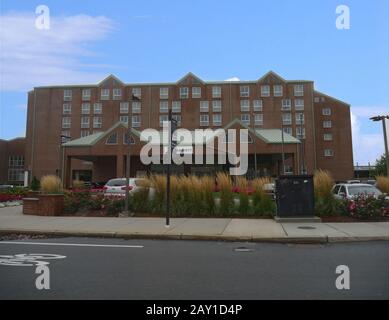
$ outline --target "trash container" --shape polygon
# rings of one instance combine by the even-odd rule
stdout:
[[[284,175],[279,177],[276,181],[276,192],[277,214],[278,217],[314,217],[314,194],[313,175],[292,175],[288,176]]]

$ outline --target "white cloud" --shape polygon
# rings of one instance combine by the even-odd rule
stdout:
[[[35,27],[35,20],[36,16],[32,14],[18,13],[13,12],[0,16],[0,40],[1,46],[0,69],[1,78],[0,87],[1,91],[24,91],[40,85],[88,82],[96,82],[105,76],[107,72],[101,73],[95,71],[97,65],[90,65],[82,63],[81,58],[95,56],[87,46],[102,39],[114,28],[111,20],[103,16],[94,17],[86,15],[79,15],[60,17],[50,17],[50,30],[40,30]]]
[[[361,129],[364,122],[369,121],[369,117],[375,114],[375,112],[370,112],[373,110],[378,112],[381,108],[367,107],[353,107],[351,113],[352,136],[353,140],[354,164],[358,163],[360,165],[367,165],[370,161],[370,164],[375,164],[376,159],[378,159],[384,152],[384,146],[383,139],[382,126],[378,126],[377,133],[364,133]],[[376,114],[381,114],[379,112]],[[384,110],[385,108],[381,109]]]

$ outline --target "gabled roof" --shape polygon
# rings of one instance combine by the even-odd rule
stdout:
[[[204,81],[192,73],[192,72],[188,72],[188,73],[177,81],[177,84],[182,82],[186,79],[188,78],[192,78],[201,83],[204,83]]]
[[[260,78],[259,77],[258,82],[260,82],[267,78],[269,76],[273,76],[277,78],[283,82],[287,82],[287,80],[286,80],[276,73],[273,71],[271,70],[268,72]]]
[[[96,85],[99,86],[100,86],[105,82],[110,79],[112,79],[118,82],[124,86],[126,84],[123,82],[118,78],[115,75],[111,74],[105,78]]]

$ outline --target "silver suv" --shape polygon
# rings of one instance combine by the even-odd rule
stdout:
[[[335,198],[342,199],[352,199],[357,197],[360,195],[366,195],[366,196],[370,195],[376,198],[378,198],[378,196],[382,195],[382,192],[375,187],[369,184],[357,183],[340,183],[342,184],[337,184],[333,187],[332,191],[335,197]]]

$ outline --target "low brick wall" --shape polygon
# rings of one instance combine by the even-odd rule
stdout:
[[[63,214],[64,204],[64,196],[55,194],[51,195],[50,194],[46,195],[40,194],[36,197],[26,198],[23,199],[23,214],[29,215],[52,216],[57,216]]]

